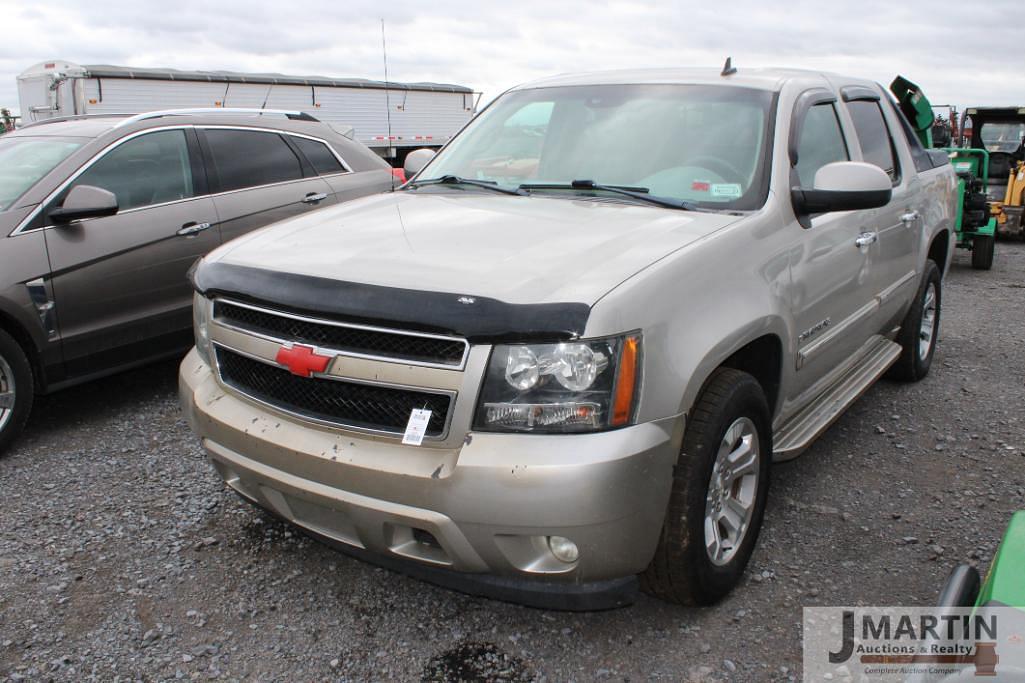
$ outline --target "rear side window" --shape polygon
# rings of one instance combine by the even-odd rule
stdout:
[[[852,118],[859,141],[864,161],[875,165],[887,172],[893,182],[897,182],[900,178],[899,167],[896,161],[892,142],[878,102],[873,100],[856,100],[847,103],[848,110]]]
[[[127,141],[113,149],[82,173],[69,188],[80,185],[96,186],[114,193],[118,199],[119,211],[195,197],[187,141],[183,130],[169,130],[145,134]]]
[[[216,129],[206,129],[205,134],[220,183],[220,191],[228,191],[300,179],[304,176],[299,159],[282,137],[275,133],[251,131]]]
[[[801,187],[813,187],[816,172],[823,166],[832,162],[849,160],[848,151],[833,104],[823,103],[811,107],[808,111],[799,134],[797,171]]]
[[[907,119],[893,101],[890,102],[893,111],[898,119],[917,171],[922,172],[929,170],[933,167],[932,161],[920,141]]]
[[[318,174],[323,175],[345,172],[345,169],[326,144],[311,139],[292,136],[291,139],[310,163]]]

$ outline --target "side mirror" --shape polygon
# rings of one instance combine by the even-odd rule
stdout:
[[[818,170],[815,176],[813,188],[792,188],[791,194],[795,212],[799,217],[822,213],[876,208],[884,206],[890,201],[892,194],[891,177],[877,166],[862,162],[844,161],[827,164]]]
[[[433,150],[424,148],[415,150],[409,153],[406,157],[403,166],[406,178],[410,179],[421,170],[434,158],[435,154]]]
[[[66,224],[77,220],[114,215],[119,211],[118,201],[114,193],[94,186],[80,185],[73,188],[65,198],[61,207],[50,210],[48,214],[49,219],[57,224]]]

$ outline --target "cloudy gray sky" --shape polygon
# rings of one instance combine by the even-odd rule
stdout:
[[[425,80],[463,84],[484,92],[485,101],[512,85],[541,76],[570,71],[641,66],[718,65],[730,54],[738,67],[787,66],[834,70],[888,83],[898,71],[920,84],[933,102],[967,105],[1025,104],[1025,68],[1012,49],[1020,43],[1021,0],[924,0],[788,2],[741,0],[709,2],[542,0],[498,2],[455,0],[347,0],[261,1],[49,0],[45,3],[0,0],[0,105],[17,108],[16,75],[35,62],[58,58],[84,64],[109,64],[382,78],[380,19],[386,20],[390,77],[394,80]]]

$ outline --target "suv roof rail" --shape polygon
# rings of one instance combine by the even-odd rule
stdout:
[[[218,108],[198,108],[152,111],[133,115],[119,122],[115,127],[121,127],[142,121],[169,116],[208,114],[239,114],[272,115],[284,116],[288,119],[315,122],[320,120],[307,113],[296,110],[261,109],[253,108]]]
[[[104,113],[88,114],[68,115],[48,118],[24,123],[18,126],[17,130],[45,124],[68,121],[83,120],[98,118],[129,117],[134,114],[125,112],[123,113]]]

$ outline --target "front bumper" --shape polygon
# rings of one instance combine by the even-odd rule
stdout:
[[[577,435],[528,435],[467,432],[457,447],[403,445],[395,438],[369,436],[300,421],[225,390],[194,349],[183,362],[179,380],[183,411],[224,481],[245,499],[354,554],[462,590],[551,607],[600,608],[622,603],[653,555],[660,532],[682,434],[682,418],[671,418],[604,433]],[[579,548],[579,560],[564,564],[550,552],[545,538],[554,535],[570,538]]]

